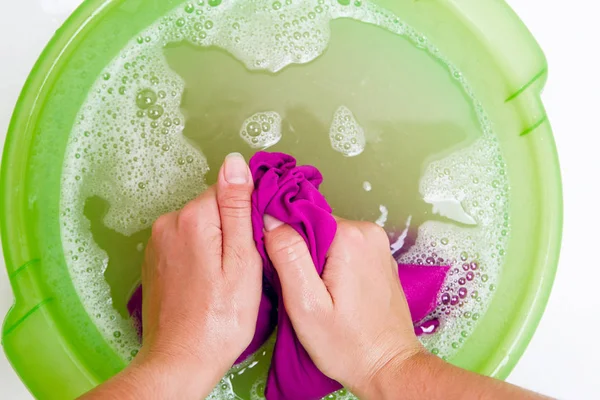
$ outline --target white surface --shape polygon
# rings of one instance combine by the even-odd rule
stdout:
[[[599,367],[600,345],[595,341],[598,335],[593,329],[598,326],[600,268],[594,251],[599,248],[597,229],[600,222],[596,205],[600,172],[598,150],[600,146],[600,129],[597,118],[600,113],[600,72],[597,53],[600,28],[597,18],[600,9],[596,2],[588,0],[508,0],[536,37],[545,51],[550,67],[550,78],[544,94],[544,100],[555,134],[563,170],[565,210],[564,237],[561,260],[554,289],[544,317],[528,349],[508,381],[562,399],[589,399],[598,398],[600,391]],[[0,13],[0,128],[0,143],[2,143],[13,107],[26,76],[49,38],[80,0],[6,1]],[[4,353],[0,351],[0,398],[18,400],[31,398],[4,357]],[[2,262],[0,258],[0,318],[5,314],[12,302],[10,289]]]

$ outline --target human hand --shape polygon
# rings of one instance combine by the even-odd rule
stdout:
[[[253,185],[251,174],[241,154],[232,154],[227,157],[218,177],[218,182],[180,210],[160,217],[154,224],[142,271],[143,301],[143,346],[135,362],[150,360],[163,365],[174,365],[187,376],[195,375],[197,381],[209,376],[211,381],[199,386],[211,390],[252,340],[256,324],[262,285],[262,262],[253,240],[251,218],[251,196]],[[199,396],[206,393],[195,393],[195,398]]]
[[[326,265],[321,278],[317,273],[308,249],[301,236],[290,227],[266,215],[265,220],[265,240],[267,251],[276,269],[281,282],[285,306],[299,339],[319,369],[328,376],[338,381],[359,395],[366,393],[372,382],[390,364],[398,365],[424,351],[415,335],[409,310],[398,276],[397,264],[390,254],[388,237],[381,228],[372,223],[338,220],[337,234],[330,248]]]

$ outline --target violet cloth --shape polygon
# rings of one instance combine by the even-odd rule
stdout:
[[[252,195],[252,222],[255,243],[263,261],[263,290],[254,340],[236,362],[242,361],[259,349],[277,327],[277,335],[265,391],[267,400],[304,400],[319,399],[343,387],[320,372],[298,340],[289,317],[285,310],[280,283],[275,270],[266,252],[264,241],[264,215],[268,214],[293,227],[303,238],[307,244],[318,273],[322,274],[328,250],[335,236],[337,225],[329,205],[318,189],[323,180],[319,171],[313,166],[296,166],[296,160],[288,154],[260,152],[253,156],[249,163],[256,188]],[[436,307],[438,294],[446,277],[448,267],[417,266],[399,264],[398,272],[408,303],[413,323],[421,323]],[[135,292],[128,305],[130,314],[136,322],[141,336],[141,314],[142,292],[140,287]],[[439,324],[438,320],[429,320],[415,327],[415,334],[431,333],[436,330]]]

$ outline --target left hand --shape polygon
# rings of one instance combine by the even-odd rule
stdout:
[[[250,343],[254,334],[262,287],[262,262],[254,244],[251,217],[251,195],[254,187],[250,171],[241,154],[232,154],[227,157],[219,174],[218,183],[206,191],[179,211],[162,216],[154,223],[142,271],[144,332],[142,357],[158,356],[188,361],[190,365],[218,365],[220,379]]]
[[[251,342],[255,330],[262,288],[262,261],[254,243],[251,219],[251,196],[254,186],[250,171],[241,154],[230,154],[220,170],[217,184],[207,190],[180,210],[160,217],[154,224],[142,270],[143,302],[143,343],[141,351],[130,366],[122,374],[88,394],[86,398],[153,399],[192,399],[205,398]]]

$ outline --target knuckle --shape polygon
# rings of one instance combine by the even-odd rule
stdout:
[[[363,231],[358,223],[344,223],[339,225],[338,229],[338,233],[342,241],[352,243],[362,243],[364,240],[364,235]]]
[[[182,240],[197,244],[206,252],[213,254],[222,254],[222,234],[219,216],[214,214],[214,212],[208,213],[203,208],[203,204],[198,202],[192,202],[185,206],[179,213],[177,219],[177,225],[178,235]]]
[[[297,311],[303,314],[312,318],[319,318],[324,313],[323,308],[319,302],[315,298],[311,296],[303,296],[299,302],[297,306],[298,307]]]
[[[198,226],[200,222],[211,221],[218,218],[218,212],[217,203],[214,191],[212,187],[203,192],[200,196],[186,204],[178,213],[178,221],[177,219],[178,226],[189,227],[194,227]]]
[[[200,219],[199,216],[199,211],[197,207],[193,204],[187,204],[180,212],[178,218],[178,227],[185,229],[196,227],[198,224]]]
[[[385,239],[386,243],[388,241],[386,232],[382,227],[372,222],[363,222],[361,227],[364,233],[364,237],[371,238],[378,241]]]
[[[249,198],[231,196],[223,199],[223,200],[219,205],[219,210],[222,217],[229,218],[249,218],[251,210],[251,202]]]
[[[302,260],[309,256],[304,240],[299,234],[292,234],[287,229],[282,232],[275,233],[271,238],[271,242],[275,244],[270,254],[273,259],[277,260],[278,263],[291,264]]]
[[[278,248],[284,248],[292,246],[297,246],[301,243],[303,243],[302,237],[295,232],[292,227],[284,226],[283,227],[274,231],[270,233],[270,242],[274,244]]]
[[[242,192],[232,190],[222,194],[219,200],[219,206],[220,212],[223,217],[240,218],[246,218],[250,216],[251,210],[251,197],[246,193],[240,193]]]
[[[309,298],[303,298],[299,303],[299,310],[303,313],[308,315],[312,315],[316,314],[316,309],[315,302],[313,301]]]
[[[273,249],[271,253],[271,257],[276,263],[281,264],[291,264],[297,261],[300,257],[297,251],[289,247],[279,247]]]
[[[170,224],[172,218],[171,214],[160,215],[153,224],[151,233],[153,238],[157,239],[161,237],[164,233],[167,228]]]

